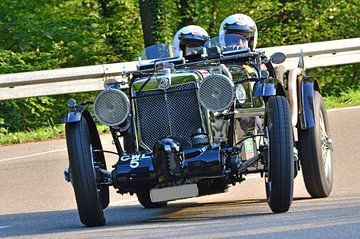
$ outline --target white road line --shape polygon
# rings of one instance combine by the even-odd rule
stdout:
[[[10,228],[12,226],[0,226],[0,229]]]
[[[2,159],[1,158],[0,162],[3,162],[8,161],[21,159],[28,158],[36,156],[48,154],[57,152],[64,151],[67,149],[65,148],[61,149],[60,149],[49,151],[47,151],[39,153],[27,155],[19,156],[10,158]]]
[[[353,107],[339,108],[326,110],[329,112],[340,111],[347,110],[360,109],[360,106],[351,106]]]

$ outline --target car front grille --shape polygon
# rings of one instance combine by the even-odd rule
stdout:
[[[184,148],[191,143],[191,135],[195,133],[198,129],[202,127],[202,123],[197,95],[196,83],[188,83],[169,88],[165,91],[161,90],[139,91],[135,93],[135,102],[136,108],[138,129],[140,134],[140,139],[144,145],[145,145],[152,150],[154,144],[163,137],[170,136],[177,138],[183,145]]]

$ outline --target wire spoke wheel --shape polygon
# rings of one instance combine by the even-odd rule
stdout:
[[[322,153],[323,165],[325,173],[326,178],[328,178],[328,181],[331,174],[332,165],[331,150],[332,150],[331,146],[331,142],[327,133],[327,131],[325,125],[324,118],[322,113],[320,110],[319,115],[319,123],[320,129],[321,145]]]
[[[315,124],[313,128],[303,130],[299,129],[299,142],[298,146],[299,152],[299,157],[301,162],[304,180],[306,188],[310,195],[315,198],[327,197],[330,193],[332,189],[333,179],[332,147],[332,143],[327,115],[323,100],[319,92],[315,91],[314,97],[315,109]]]

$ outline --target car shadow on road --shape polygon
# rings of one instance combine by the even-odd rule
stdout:
[[[122,206],[112,206],[105,210],[105,213],[107,221],[106,225],[100,228],[123,227],[134,225],[164,222],[189,221],[211,220],[216,219],[249,217],[264,216],[272,213],[264,199],[248,199],[246,200],[238,200],[211,202],[182,202],[182,201],[170,203],[167,208],[153,209],[143,209],[140,205]],[[0,238],[4,237],[27,236],[37,235],[65,233],[69,232],[73,233],[78,231],[84,233],[88,230],[93,230],[94,228],[85,227],[80,222],[77,210],[65,210],[59,211],[38,212],[15,214],[0,215]]]
[[[267,206],[267,201],[264,199],[248,199],[246,200],[234,200],[228,201],[206,202],[192,202],[178,203],[169,205],[167,212],[161,215],[156,218],[149,220],[149,222],[160,222],[183,221],[200,221],[218,219],[234,218],[251,217],[267,215],[272,213]]]
[[[1,215],[0,216],[0,238],[4,237],[27,236],[49,234],[57,234],[61,233],[81,231],[86,232],[86,230],[92,229],[94,228],[84,226],[79,220],[78,211],[76,209],[72,210],[52,211]],[[140,223],[155,218],[157,214],[166,209],[145,210],[140,206],[135,205],[133,206],[125,206],[109,207],[105,212],[107,222],[106,226],[100,228],[107,227],[114,223],[118,225],[126,225]]]

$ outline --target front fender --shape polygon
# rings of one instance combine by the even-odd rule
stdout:
[[[277,79],[272,78],[269,78],[265,79],[261,79],[256,82],[253,89],[253,96],[256,97],[264,97],[269,96],[280,95],[285,96],[285,92],[281,84]]]
[[[314,100],[314,94],[315,90],[317,87],[317,83],[313,78],[304,76],[300,84],[299,91],[300,89],[299,96],[300,96],[299,103],[299,110],[300,114],[299,117],[300,125],[301,129],[308,129],[314,127],[315,123],[315,114],[314,109],[315,111]]]
[[[106,164],[104,156],[101,142],[98,131],[97,130],[96,125],[89,111],[83,106],[79,106],[72,108],[68,111],[66,115],[61,121],[67,125],[72,124],[78,122],[83,118],[86,120],[89,131],[91,143],[93,147],[94,150],[99,150],[99,152],[95,152],[95,154],[97,158],[103,165],[106,169]]]
[[[82,115],[85,110],[85,108],[84,107],[80,107],[82,108],[70,109],[61,120],[61,123],[68,123],[79,122],[81,119]]]
[[[78,106],[71,108],[66,114],[64,118],[62,118],[61,122],[67,124],[65,125],[78,122],[83,118],[86,120],[89,130],[92,142],[94,144],[99,147],[101,147],[99,136],[97,130],[96,125],[89,111],[83,106]]]

